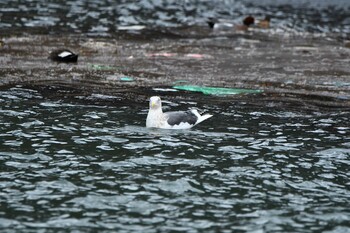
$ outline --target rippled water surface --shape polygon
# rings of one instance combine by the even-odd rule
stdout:
[[[349,112],[302,112],[279,109],[250,107],[242,103],[238,106],[225,104],[197,104],[196,100],[185,102],[165,101],[165,109],[182,109],[195,106],[215,114],[213,118],[193,129],[184,131],[153,130],[144,128],[147,104],[142,105],[133,103],[116,106],[93,105],[93,101],[84,104],[51,100],[44,97],[36,91],[18,88],[0,91],[0,229],[9,232],[19,230],[36,233],[40,230],[64,231],[68,228],[83,232],[90,232],[115,230],[122,232],[233,232],[350,232],[350,194],[349,167],[350,163]]]
[[[210,0],[192,1],[180,1],[140,0],[132,1],[120,0],[116,1],[106,0],[97,1],[93,0],[84,1],[80,0],[69,0],[65,1],[51,0],[46,1],[38,0],[20,0],[16,1],[4,0],[0,2],[0,26],[2,33],[27,30],[42,33],[56,33],[67,32],[86,33],[100,35],[111,35],[118,31],[118,27],[124,25],[144,25],[150,28],[176,27],[186,25],[205,25],[208,17],[231,20],[237,23],[241,23],[243,18],[248,15],[253,15],[259,18],[263,18],[267,15],[272,18],[272,28],[289,29],[300,31],[322,32],[350,33],[350,22],[349,18],[350,4],[349,0],[335,0],[331,1],[323,0],[308,1],[304,0],[296,0],[292,1],[284,0],[273,1],[269,0],[264,1],[250,0],[239,1],[233,0],[224,0],[214,1]]]

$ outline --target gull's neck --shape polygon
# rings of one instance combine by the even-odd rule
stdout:
[[[161,107],[157,108],[150,108],[147,117],[146,122],[146,126],[149,127],[160,127],[164,120],[164,117],[163,112]]]
[[[151,113],[155,115],[163,115],[163,112],[161,107],[157,108],[152,108],[154,109],[150,108],[149,111],[149,113]]]

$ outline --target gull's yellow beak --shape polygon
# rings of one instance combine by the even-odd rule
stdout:
[[[151,108],[154,108],[156,104],[155,103],[154,101],[151,101],[150,106],[151,104]]]

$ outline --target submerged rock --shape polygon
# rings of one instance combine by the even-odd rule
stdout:
[[[73,63],[77,62],[78,56],[78,55],[67,49],[58,49],[60,50],[55,50],[51,52],[49,58],[54,61],[58,62]]]

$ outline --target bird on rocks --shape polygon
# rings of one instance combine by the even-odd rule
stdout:
[[[162,103],[160,97],[154,96],[150,98],[149,106],[149,110],[146,121],[146,127],[152,128],[173,129],[187,129],[191,128],[196,125],[213,116],[209,114],[201,115],[197,110],[193,109],[186,111],[181,111],[167,112],[163,113],[162,108]]]
[[[58,62],[62,62],[69,63],[77,62],[78,56],[79,55],[75,54],[71,51],[67,49],[58,49],[60,50],[55,50],[51,52],[49,58],[54,61]]]
[[[259,20],[256,24],[258,28],[266,29],[270,27],[270,25],[271,17],[269,16],[265,16],[265,18],[261,20]]]
[[[207,22],[208,26],[212,29],[222,31],[229,31],[233,30],[240,31],[244,31],[248,30],[249,27],[253,25],[255,21],[254,17],[250,16],[248,16],[244,18],[242,22],[244,24],[235,24],[231,21],[219,20],[213,18],[209,18]]]

